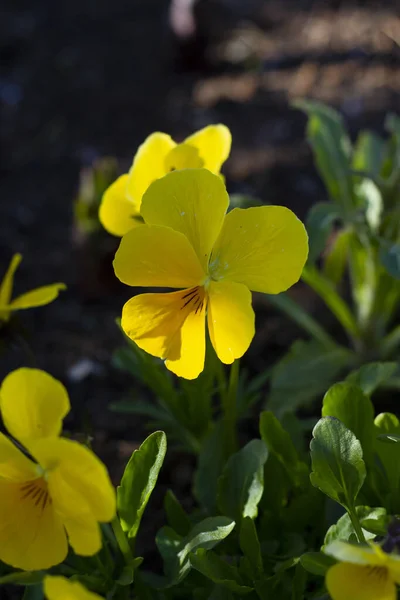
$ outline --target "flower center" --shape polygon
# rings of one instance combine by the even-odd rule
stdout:
[[[182,297],[182,301],[181,310],[185,309],[194,311],[196,314],[202,310],[204,304],[205,298],[205,291],[203,286],[197,286],[187,291]]]
[[[35,507],[38,507],[43,512],[47,505],[53,503],[49,494],[47,482],[45,480],[43,476],[39,478],[25,483],[20,486],[20,499],[26,501],[33,503]]]

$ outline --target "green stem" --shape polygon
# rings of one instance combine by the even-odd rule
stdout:
[[[359,542],[362,543],[366,543],[366,541],[362,528],[355,510],[352,507],[352,509],[348,511],[349,516],[357,536]]]
[[[121,526],[118,516],[117,516],[112,520],[111,524],[113,531],[119,547],[127,565],[131,565],[133,560],[133,554],[130,545],[126,536]]]
[[[236,429],[237,415],[237,399],[239,376],[239,360],[235,360],[232,365],[230,372],[228,388],[221,396],[223,410],[223,414],[225,445],[226,455],[229,456],[237,450],[237,433]]]

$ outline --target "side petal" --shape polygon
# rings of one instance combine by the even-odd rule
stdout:
[[[46,305],[50,303],[58,297],[59,292],[66,289],[66,285],[63,283],[56,283],[50,285],[44,286],[23,294],[12,301],[9,306],[9,310],[17,310],[26,309]]]
[[[63,523],[67,532],[69,543],[76,554],[83,556],[92,556],[98,552],[102,546],[102,542],[101,531],[98,523],[89,511],[88,513],[71,518],[67,518],[63,520]]]
[[[218,124],[216,125],[210,125],[202,129],[185,139],[184,143],[197,148],[200,156],[204,162],[204,167],[218,175],[222,165],[226,160],[230,153],[232,140],[230,130],[224,125]]]
[[[6,480],[12,482],[24,482],[37,478],[36,464],[21,452],[22,451],[9,439],[2,433],[0,433],[0,480]]]
[[[362,546],[353,544],[340,540],[335,540],[324,547],[324,552],[340,561],[363,565],[372,565],[379,566],[386,565],[389,559],[389,555],[382,551],[379,545],[369,541],[369,546]]]
[[[0,480],[0,560],[16,568],[28,571],[46,569],[62,562],[67,555],[68,547],[66,534],[63,525],[54,508],[48,496],[43,491],[29,494],[30,489],[25,485],[7,482]]]
[[[195,379],[204,368],[205,352],[205,319],[206,299],[204,291],[200,286],[187,290],[163,294],[143,294],[135,297],[128,301],[123,308],[121,325],[127,336],[131,338],[141,348],[150,354],[165,360],[166,367],[179,376],[189,379]]]
[[[142,197],[151,183],[166,174],[165,163],[166,155],[177,145],[168,134],[156,132],[146,138],[142,145],[140,145],[134,158],[132,166],[129,172],[129,177],[127,185],[128,197],[140,207]]]
[[[12,258],[10,264],[6,273],[0,285],[0,306],[2,307],[8,305],[11,299],[12,293],[14,276],[15,272],[19,265],[22,259],[22,254],[15,254]]]
[[[219,359],[226,364],[231,364],[236,359],[241,357],[247,350],[255,334],[255,316],[252,306],[251,292],[244,285],[231,282],[211,282],[208,291],[209,298],[208,311],[208,327],[212,344]]]
[[[64,518],[73,520],[80,515],[90,513],[97,521],[108,522],[112,520],[116,511],[115,489],[112,485],[106,468],[93,452],[84,446],[74,441],[62,438],[49,438],[36,441],[28,445],[28,449],[46,472],[50,494],[56,510]]]
[[[124,174],[109,186],[103,195],[99,211],[99,219],[104,228],[111,234],[120,237],[134,227],[142,223],[140,215],[139,204],[127,196],[127,190],[128,174]]]
[[[194,249],[204,270],[206,270],[212,248],[220,232],[229,202],[229,198],[224,184],[219,176],[213,174],[206,169],[185,169],[172,172],[161,179],[154,182],[148,189],[143,198],[141,213],[146,223],[150,225],[160,225],[168,227],[185,235]]]
[[[88,590],[78,582],[69,580],[62,576],[56,576],[46,575],[44,578],[44,592],[47,600],[101,600],[100,596]]]
[[[328,570],[325,582],[329,593],[332,600],[396,600],[397,595],[395,585],[385,567],[378,567],[362,566],[344,562],[336,564]]]
[[[234,209],[227,215],[220,235],[213,250],[210,262],[210,273],[216,280],[225,279],[245,284],[250,290],[271,294],[277,294],[286,290],[299,280],[308,255],[308,238],[304,225],[289,209],[279,206],[265,206],[245,209]]]
[[[7,429],[12,436],[20,441],[45,437],[59,436],[62,428],[62,420],[68,413],[70,409],[69,397],[63,384],[47,373],[38,369],[20,368],[10,373],[4,380],[0,388],[0,408],[4,423]]]
[[[193,249],[187,239],[183,234],[166,227],[143,225],[128,232],[122,239],[113,263],[116,276],[125,284],[133,286],[148,286],[178,288],[190,287],[199,283],[204,279],[205,274]]]

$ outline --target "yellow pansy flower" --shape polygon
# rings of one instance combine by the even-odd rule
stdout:
[[[21,295],[13,300],[11,300],[13,286],[14,274],[22,259],[21,254],[15,254],[12,259],[5,275],[0,285],[0,323],[8,321],[13,311],[36,307],[48,304],[54,300],[58,295],[60,290],[66,289],[65,283],[57,283],[41,287]]]
[[[44,581],[44,593],[47,599],[48,600],[102,600],[98,594],[88,591],[83,585],[76,581],[71,581],[62,576],[45,576]]]
[[[87,556],[97,553],[101,547],[101,535],[99,522],[108,522],[114,517],[116,509],[115,492],[104,465],[90,450],[77,442],[59,437],[63,417],[69,412],[70,406],[67,392],[62,384],[45,372],[35,369],[21,368],[9,374],[4,380],[0,388],[0,409],[4,424],[10,435],[22,445],[17,447],[6,435],[0,433],[0,560],[16,568],[27,570],[45,569],[64,561],[68,551],[68,541],[76,554]]]
[[[172,171],[187,168],[198,168],[203,167],[218,175],[222,166],[228,157],[231,149],[231,135],[229,130],[226,126],[219,124],[205,127],[187,138],[181,144],[177,144],[169,135],[159,132],[151,134],[139,148],[135,156],[129,173],[122,175],[107,189],[103,197],[99,212],[99,218],[104,228],[110,233],[117,236],[122,236],[133,227],[142,223],[140,209],[143,195],[153,181]]]
[[[369,542],[369,546],[358,546],[345,542],[337,540],[325,547],[324,552],[332,556],[341,562],[328,569],[326,576],[326,586],[332,600],[397,600],[396,584],[400,583],[400,556],[393,554],[387,554],[377,543]]]
[[[220,360],[227,364],[242,356],[250,344],[255,332],[250,290],[273,294],[286,290],[299,279],[308,254],[307,234],[303,225],[289,209],[279,206],[267,206],[233,210],[226,215],[229,199],[222,179],[205,169],[187,169],[173,172],[154,182],[144,194],[141,211],[145,224],[128,232],[122,239],[114,261],[115,273],[122,282],[132,286],[181,288],[175,292],[141,294],[129,300],[122,309],[122,329],[138,346],[154,356],[165,359],[166,367],[181,377],[195,379],[204,368],[206,315],[211,342]]]

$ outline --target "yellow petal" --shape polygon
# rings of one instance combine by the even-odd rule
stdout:
[[[356,564],[365,565],[387,565],[390,556],[384,552],[379,545],[372,542],[370,542],[368,546],[362,546],[353,544],[339,540],[335,540],[323,548],[325,553],[339,560]]]
[[[19,265],[22,259],[22,254],[15,254],[12,259],[9,266],[7,271],[1,283],[0,288],[0,307],[7,306],[11,300],[13,285],[13,281],[15,272]]]
[[[47,599],[48,600],[101,600],[100,596],[87,590],[83,585],[76,581],[71,581],[61,576],[52,576],[46,575],[44,579],[44,593]]]
[[[211,341],[218,357],[223,363],[230,364],[236,359],[241,357],[247,350],[254,336],[255,330],[255,317],[251,302],[252,302],[251,293],[246,286],[232,282],[222,282],[211,282],[208,291],[209,298],[208,311],[208,327]]]
[[[99,220],[103,226],[110,234],[121,237],[128,231],[134,227],[142,223],[139,207],[139,203],[128,197],[127,186],[128,178],[128,174],[124,174],[109,186],[103,195],[99,211]]]
[[[48,438],[29,443],[28,449],[46,472],[50,494],[57,512],[65,518],[74,519],[83,514],[91,513],[96,520],[102,522],[111,521],[115,514],[116,508],[115,491],[112,485],[106,468],[93,452],[84,446],[74,441],[61,438]]]
[[[186,169],[170,173],[150,186],[143,198],[141,212],[145,222],[151,225],[160,225],[169,227],[185,235],[194,249],[202,266],[206,271],[210,254],[213,246],[221,229],[225,214],[229,204],[229,198],[221,178],[205,169]]]
[[[128,232],[122,239],[113,263],[116,276],[125,284],[133,286],[149,286],[179,288],[188,287],[199,283],[204,279],[205,274],[194,251],[186,237],[182,234],[167,227],[143,225]]]
[[[26,309],[46,305],[50,303],[58,297],[60,291],[66,289],[66,285],[63,283],[56,283],[50,285],[44,286],[23,294],[12,301],[8,307],[12,310],[17,310]]]
[[[31,482],[17,484],[0,480],[0,560],[16,568],[27,570],[35,570],[46,569],[62,562],[67,555],[68,547],[66,534],[61,520],[55,510],[47,491],[46,484],[42,478]]]
[[[128,194],[131,200],[138,204],[139,208],[143,196],[150,184],[155,180],[166,174],[165,161],[167,154],[177,145],[170,136],[164,133],[156,132],[147,137],[143,144],[139,148],[134,158],[132,166],[129,173],[129,177],[127,186]]]
[[[169,152],[165,159],[165,171],[166,173],[177,170],[187,168],[202,168],[205,162],[200,158],[198,149],[192,146],[183,143],[176,146]]]
[[[183,143],[193,146],[199,150],[199,154],[204,162],[204,167],[208,169],[214,173],[218,174],[222,165],[228,157],[231,149],[231,134],[228,128],[221,124],[208,126],[195,133],[187,138]]]
[[[265,206],[245,209],[234,209],[227,215],[220,235],[213,250],[210,262],[210,273],[213,278],[219,280],[223,278],[245,284],[250,290],[273,294],[277,294],[287,289],[299,280],[308,254],[308,238],[304,225],[289,209],[279,206]]]
[[[344,562],[336,564],[328,570],[326,577],[326,585],[332,600],[396,600],[397,595],[395,586],[385,567],[369,566],[362,566]]]
[[[37,477],[36,464],[28,458],[17,448],[15,444],[10,441],[4,434],[0,433],[0,482],[2,479],[15,482],[25,482]]]
[[[197,287],[187,290],[163,294],[143,294],[135,297],[128,301],[123,308],[121,325],[126,334],[141,348],[152,355],[166,360],[166,367],[179,376],[189,379],[195,379],[204,368],[205,350],[205,320],[206,298],[203,288]]]
[[[7,429],[13,437],[21,441],[45,437],[58,436],[62,428],[62,421],[71,408],[66,388],[60,382],[47,373],[38,369],[20,368],[9,374],[4,380],[0,389],[0,408],[4,423]]]
[[[67,532],[69,542],[75,553],[82,556],[92,556],[101,550],[102,544],[101,531],[98,523],[91,513],[87,513],[81,514],[73,518],[64,518],[63,523]]]

